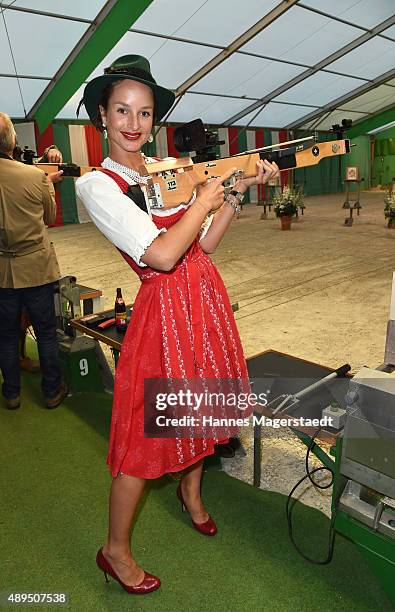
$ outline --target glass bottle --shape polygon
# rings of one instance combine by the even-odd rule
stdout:
[[[121,332],[125,332],[127,328],[127,317],[126,306],[124,300],[122,296],[121,288],[117,288],[117,292],[116,297],[114,310],[115,312],[115,322],[117,331]]]

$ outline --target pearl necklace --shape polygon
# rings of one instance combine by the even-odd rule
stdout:
[[[106,169],[124,173],[126,175],[130,178],[136,183],[147,184],[150,177],[142,176],[136,171],[111,159],[112,158],[106,157],[103,161],[101,165]],[[143,154],[144,162],[149,163],[146,157]]]

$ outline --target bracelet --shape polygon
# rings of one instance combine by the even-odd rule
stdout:
[[[231,190],[229,193],[239,199],[239,203],[242,204],[245,198],[245,194],[237,190]]]
[[[240,214],[242,209],[237,197],[234,194],[230,193],[226,196],[225,201],[225,203],[231,207],[234,211],[236,214]]]

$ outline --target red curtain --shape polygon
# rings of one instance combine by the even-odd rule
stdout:
[[[103,154],[100,134],[93,125],[85,125],[84,128],[87,148],[88,158],[88,162],[90,166],[100,166],[101,162],[103,158]]]
[[[256,143],[255,148],[260,148],[265,146],[264,137],[264,131],[263,129],[259,129],[255,131],[255,135]],[[267,199],[266,194],[266,186],[264,185],[259,185],[257,186],[258,196],[258,202],[264,201]]]
[[[288,185],[289,173],[288,171],[282,171],[281,174],[281,185],[282,187]],[[279,133],[279,142],[286,142],[288,139],[287,131],[285,130],[280,130]]]
[[[35,125],[35,131],[37,147],[37,152],[38,156],[43,155],[45,148],[51,145],[55,144],[54,141],[53,127],[51,123],[41,135],[39,131],[36,122]]]
[[[232,156],[238,153],[239,152],[238,139],[238,128],[230,127],[228,128],[229,150],[229,155]]]
[[[173,127],[166,127],[167,142],[168,152],[168,156],[171,157],[179,158],[180,154],[177,150],[174,145],[173,138],[174,140],[174,132],[175,128]]]

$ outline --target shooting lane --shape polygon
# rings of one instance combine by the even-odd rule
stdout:
[[[246,46],[242,53],[230,47],[231,75],[245,73],[246,83],[235,90],[218,76],[222,64],[203,47],[213,27],[221,33],[221,16],[209,0],[210,14],[201,6],[183,7],[183,21],[202,11],[202,22],[196,23],[191,43],[171,7],[171,17],[181,28],[178,41],[169,39],[155,16],[159,0],[140,15],[118,17],[117,26],[110,18],[100,71],[110,61],[105,56],[118,41],[139,54],[158,40],[175,77],[166,84],[185,96],[147,150],[147,155],[185,157],[174,145],[175,128],[200,115],[219,158],[266,147],[269,154],[283,142],[298,140],[293,146],[303,153],[330,141],[351,140],[350,153],[321,159],[318,165],[282,171],[281,186],[303,191],[303,203],[289,231],[282,231],[273,209],[276,186],[250,189],[245,204],[212,257],[225,282],[234,309],[254,391],[271,390],[269,406],[256,408],[256,418],[287,418],[300,414],[319,419],[326,408],[339,426],[322,429],[252,425],[242,429],[236,456],[207,462],[204,486],[205,502],[219,525],[219,535],[210,542],[194,533],[176,505],[174,480],[166,477],[149,485],[134,537],[135,552],[141,562],[162,577],[162,589],[133,603],[114,581],[103,585],[93,559],[106,527],[109,478],[105,464],[116,361],[124,337],[112,327],[99,330],[89,317],[112,318],[116,288],[121,287],[126,304],[132,305],[140,285],[117,251],[88,220],[69,177],[57,186],[58,220],[49,230],[63,275],[56,298],[60,356],[71,394],[57,410],[45,412],[40,405],[39,375],[23,373],[22,408],[13,414],[1,410],[3,499],[0,520],[5,527],[0,591],[67,591],[71,610],[170,610],[182,602],[186,612],[329,610],[366,612],[395,609],[395,437],[395,280],[395,211],[384,218],[384,195],[390,203],[395,171],[394,84],[395,36],[379,36],[395,24],[391,3],[382,2],[381,12],[362,3],[361,15],[345,0],[339,21],[332,6],[313,0],[297,7],[295,2],[270,2],[266,17],[260,1],[250,0],[250,22],[217,43],[224,47],[254,26],[256,30],[237,44]],[[15,118],[20,145],[41,154],[54,141],[76,169],[98,166],[107,144],[88,124],[83,110],[78,122],[74,116],[81,93],[59,74],[60,83],[32,102],[32,114],[0,108]],[[285,31],[287,17],[292,47],[300,43],[298,31],[302,31],[308,64],[289,51],[285,39],[282,63],[266,57],[274,55],[260,47],[259,37]],[[208,52],[201,69],[186,70],[196,81],[180,78],[166,47],[180,44],[187,59],[189,49]],[[324,69],[344,54],[361,52],[361,65],[341,67],[342,78]],[[5,17],[53,20],[42,6],[18,11],[17,6],[4,12]],[[320,35],[329,18],[330,41],[338,40],[336,28],[350,28],[350,40],[326,48]],[[373,75],[365,71],[364,44],[378,44],[367,56],[381,65]],[[264,69],[263,61],[278,79],[271,86],[267,71],[262,92],[252,75]],[[331,74],[349,86],[347,91],[325,89]],[[107,18],[125,2],[103,3],[109,12],[98,20],[105,29]],[[328,384],[319,382],[345,364],[351,364]],[[303,80],[309,78],[323,78],[315,94]],[[316,488],[305,474],[308,462],[310,476],[324,488]],[[30,356],[37,357],[34,340],[28,346]],[[254,119],[262,95],[264,108]],[[27,68],[20,74],[40,74]],[[77,22],[63,20],[71,29]],[[323,466],[328,470],[311,474]]]

